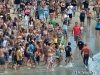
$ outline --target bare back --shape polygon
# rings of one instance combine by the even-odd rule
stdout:
[[[1,47],[0,52],[0,57],[4,57],[3,49]]]

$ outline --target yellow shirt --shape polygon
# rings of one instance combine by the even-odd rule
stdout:
[[[17,55],[17,61],[21,60],[21,58],[22,54],[20,50],[17,50],[16,57]]]
[[[54,43],[58,43],[58,39],[56,38],[54,38]]]

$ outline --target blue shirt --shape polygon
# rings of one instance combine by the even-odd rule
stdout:
[[[66,29],[67,31],[68,27],[66,24],[65,24],[63,24],[62,29]]]
[[[96,24],[96,28],[100,28],[100,24],[97,20]]]
[[[56,54],[57,58],[61,57],[60,56],[60,51],[57,51]]]
[[[29,51],[33,53],[34,51],[34,46],[35,45],[31,44],[29,46]]]

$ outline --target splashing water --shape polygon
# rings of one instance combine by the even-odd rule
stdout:
[[[92,58],[89,58],[89,63],[88,61],[89,65],[89,71],[92,72],[92,75],[100,75],[100,53],[97,54],[93,56],[94,61],[93,59],[92,61]]]

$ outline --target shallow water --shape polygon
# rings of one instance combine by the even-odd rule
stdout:
[[[73,17],[72,25],[70,26],[69,27],[68,33],[69,37],[68,41],[72,43],[71,44],[74,60],[74,66],[72,67],[67,67],[66,69],[65,64],[65,56],[63,56],[63,60],[61,65],[64,67],[54,67],[54,71],[48,71],[47,73],[46,69],[46,65],[45,67],[42,62],[39,67],[28,69],[30,67],[22,67],[20,70],[16,71],[9,68],[8,67],[7,72],[6,74],[2,74],[0,71],[0,75],[88,75],[90,74],[85,74],[87,72],[88,72],[90,71],[84,67],[82,59],[79,59],[79,55],[78,50],[75,50],[76,46],[76,44],[74,40],[74,38],[71,34],[72,32],[72,28],[75,23],[76,22],[80,23],[79,20],[79,12],[77,12],[76,15],[76,17]],[[100,38],[95,37],[95,22],[96,21],[92,20],[92,26],[90,32],[88,30],[86,24],[83,30],[82,38],[83,36],[83,41],[88,44],[92,51],[94,55],[97,54],[100,50]],[[99,66],[99,64],[98,66],[97,64],[98,68],[95,67],[97,66],[92,64],[95,64],[100,62],[100,61],[95,61],[98,59],[94,56],[94,60],[93,62],[90,58],[89,63],[90,67],[88,68],[92,68],[89,70],[93,71],[95,71],[95,72],[99,70],[96,70],[99,69],[100,71]],[[62,23],[60,19],[57,19],[57,21],[58,21],[61,26],[62,24]],[[12,14],[12,17],[16,16]],[[100,75],[100,74],[96,74],[96,75]],[[98,58],[100,56],[99,54]],[[23,22],[22,25],[24,24]],[[96,68],[96,69],[92,69],[95,68]],[[83,72],[86,72],[84,73],[82,73]],[[78,73],[80,72],[81,72],[81,73]],[[66,43],[67,45],[67,42]]]

